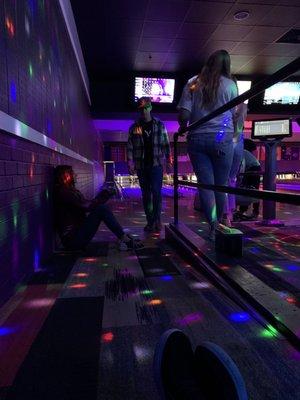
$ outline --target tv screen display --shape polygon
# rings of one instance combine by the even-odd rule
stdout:
[[[247,91],[251,88],[251,81],[245,80],[237,80],[238,92],[239,96],[240,95]],[[248,100],[246,100],[245,102],[247,105],[248,101]]]
[[[135,77],[135,101],[144,96],[151,97],[152,102],[159,103],[172,103],[174,98],[175,79],[165,78],[141,77]]]
[[[266,105],[295,105],[299,104],[300,92],[300,82],[280,82],[276,84],[265,90],[263,104]]]
[[[290,136],[292,135],[291,123],[291,119],[285,118],[283,119],[268,120],[258,121],[253,121],[252,130],[252,138],[255,139],[278,138],[278,139]]]

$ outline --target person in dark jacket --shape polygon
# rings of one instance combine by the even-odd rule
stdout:
[[[119,240],[120,250],[125,250],[143,247],[142,243],[134,239],[130,236],[126,234],[110,209],[104,203],[111,197],[111,193],[107,190],[102,191],[92,200],[85,199],[83,195],[75,186],[75,175],[71,166],[67,165],[60,165],[55,168],[54,179],[54,201],[55,223],[58,233],[65,248],[76,250],[84,249],[92,239],[96,233],[102,220],[108,228],[114,233]]]
[[[147,224],[144,229],[146,232],[157,231],[161,231],[161,208],[162,198],[161,194],[163,177],[163,164],[165,160],[169,171],[172,166],[169,139],[165,126],[162,121],[152,116],[152,110],[151,99],[147,97],[143,97],[138,100],[138,107],[141,113],[141,118],[130,127],[127,146],[127,155],[128,167],[130,174],[137,173],[142,192],[144,209],[146,214]]]

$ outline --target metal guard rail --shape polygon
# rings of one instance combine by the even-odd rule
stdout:
[[[247,189],[230,187],[226,186],[205,184],[190,182],[191,181],[179,180],[180,184],[185,186],[205,189],[212,190],[219,192],[234,194],[266,200],[295,205],[300,205],[300,195],[295,194],[291,193],[280,193],[272,191],[264,190],[263,191],[252,189]]]
[[[269,77],[256,84],[250,89],[206,116],[182,129],[180,133],[175,133],[174,138],[174,220],[175,224],[178,224],[178,188],[179,184],[178,175],[178,139],[180,135],[183,135],[209,121],[219,115],[227,111],[241,103],[255,96],[271,86],[286,78],[296,72],[300,69],[300,57],[299,57],[282,68]],[[268,195],[270,200],[276,201],[273,195],[280,195],[280,202],[283,202],[285,195],[288,200],[290,195],[300,198],[299,195],[276,193],[278,192],[260,191],[254,191],[256,195],[250,197],[263,198],[261,197],[257,197],[258,193]],[[249,196],[251,189],[240,189],[223,186],[218,186],[218,191],[235,194],[237,189],[244,191],[243,195]],[[216,185],[204,185],[209,186],[209,190],[216,190],[217,186]],[[190,186],[199,185],[197,184],[192,184],[188,182]],[[204,184],[198,184],[203,187]],[[289,204],[295,204],[294,202]]]

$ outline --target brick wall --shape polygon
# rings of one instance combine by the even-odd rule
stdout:
[[[68,164],[72,165],[77,175],[77,187],[84,193],[87,198],[92,197],[102,178],[101,171],[97,166],[85,163],[49,150],[46,148],[12,136],[0,130],[0,304],[12,294],[18,283],[40,268],[42,264],[51,254],[53,250],[52,182],[53,170],[56,164]]]
[[[58,164],[71,164],[78,176],[78,188],[88,197],[92,197],[102,178],[100,151],[100,143],[90,117],[89,105],[76,59],[65,24],[58,0],[36,0],[32,1],[4,0],[0,2],[0,110],[94,163],[88,164],[66,156],[26,140],[26,131],[21,138],[0,130],[0,304],[12,294],[18,284],[35,270],[39,269],[44,260],[50,255],[53,249],[52,181],[53,167]]]

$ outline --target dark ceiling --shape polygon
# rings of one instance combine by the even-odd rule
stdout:
[[[97,80],[106,75],[115,75],[129,71],[161,71],[168,72],[197,71],[207,56],[216,49],[227,49],[231,55],[233,72],[240,75],[271,74],[300,55],[300,44],[276,43],[279,38],[292,28],[300,29],[300,0],[244,0],[208,1],[172,0],[71,0],[72,5],[85,60],[91,82]],[[245,21],[235,21],[234,16],[235,12],[249,10],[250,16]]]

